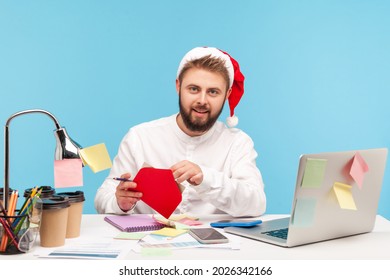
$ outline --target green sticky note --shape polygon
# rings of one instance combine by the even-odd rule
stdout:
[[[146,233],[138,232],[121,232],[116,236],[115,235],[114,239],[122,239],[135,240],[139,240],[146,236]]]
[[[295,206],[292,223],[294,226],[305,227],[310,227],[313,223],[315,215],[316,200],[311,198],[299,198],[301,199],[297,199]]]
[[[144,256],[165,256],[172,255],[172,249],[168,248],[145,248],[145,247],[141,249],[141,254]]]
[[[318,159],[308,158],[306,162],[306,165],[302,181],[301,187],[306,188],[317,188],[321,187],[326,167],[327,161],[326,159]]]
[[[179,230],[185,230],[190,229],[190,226],[188,225],[177,222],[175,222],[175,228]]]

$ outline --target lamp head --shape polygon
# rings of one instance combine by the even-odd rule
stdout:
[[[53,131],[56,139],[55,160],[69,159],[80,158],[80,153],[79,153],[82,148],[78,143],[71,139],[66,130],[63,126]]]

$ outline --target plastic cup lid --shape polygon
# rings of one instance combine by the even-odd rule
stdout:
[[[81,202],[85,201],[84,192],[80,191],[77,191],[73,192],[64,192],[58,193],[55,195],[61,196],[68,197],[71,204],[72,203]]]
[[[42,209],[45,210],[57,209],[61,209],[65,208],[70,207],[70,202],[68,198],[63,196],[52,196],[54,197],[46,198],[42,199]]]

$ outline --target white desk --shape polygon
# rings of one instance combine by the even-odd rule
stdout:
[[[283,248],[265,243],[245,238],[241,238],[241,250],[195,248],[187,249],[173,250],[172,255],[166,256],[146,256],[130,251],[125,259],[149,260],[153,259],[170,260],[203,260],[207,259],[216,260],[286,260],[290,259],[303,260],[339,260],[346,259],[350,260],[375,259],[390,260],[390,221],[378,215],[373,232],[344,238],[291,248]],[[120,232],[117,229],[103,220],[105,215],[83,215],[81,231],[80,237],[66,240],[66,245],[72,242],[88,241],[92,237],[109,241]],[[0,261],[6,259],[17,259],[21,260],[32,259],[38,259],[33,255],[34,249],[29,253],[14,255],[0,255]],[[206,226],[209,222],[227,218],[224,215],[216,215],[216,216],[201,218]],[[265,220],[282,217],[285,215],[264,215],[261,220]]]

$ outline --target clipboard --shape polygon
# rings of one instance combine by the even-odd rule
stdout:
[[[136,191],[139,191],[143,193],[141,200],[157,212],[167,219],[168,219],[180,203],[182,200],[182,195],[170,169],[161,169],[150,167],[143,167],[138,172],[134,178],[133,181],[137,183]]]

